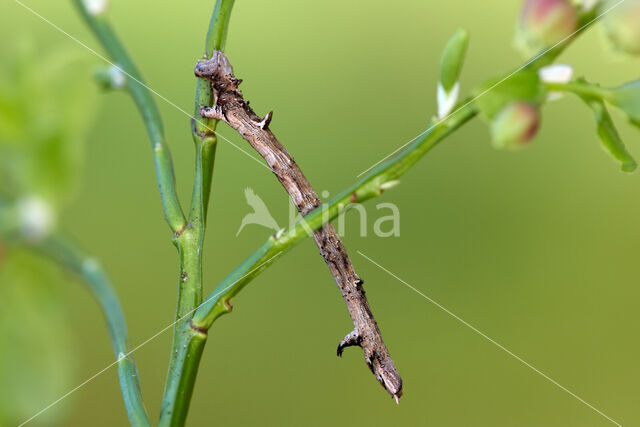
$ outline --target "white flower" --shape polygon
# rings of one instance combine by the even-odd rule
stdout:
[[[557,64],[541,68],[538,72],[542,82],[547,83],[562,83],[562,84],[570,82],[573,75],[573,68],[569,65]],[[564,95],[559,92],[550,92],[547,97],[548,101],[558,100]]]
[[[84,5],[89,14],[95,16],[99,15],[105,12],[107,8],[108,4],[108,0],[83,0]]]
[[[458,81],[455,84],[447,94],[441,83],[438,84],[437,94],[438,110],[438,119],[443,119],[451,113],[456,104],[458,99],[460,86]]]
[[[27,239],[35,241],[40,240],[48,236],[53,229],[55,224],[55,215],[53,209],[46,201],[39,197],[35,196],[31,196],[18,201],[17,206],[21,233]]]
[[[560,64],[550,65],[551,66],[542,67],[539,71],[539,75],[541,80],[546,83],[567,83],[571,80],[573,73],[573,68],[569,65]]]

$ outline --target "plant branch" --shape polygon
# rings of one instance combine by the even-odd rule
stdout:
[[[133,356],[127,349],[128,342],[126,322],[117,297],[106,274],[96,260],[87,256],[75,245],[60,234],[55,234],[34,246],[35,249],[52,260],[81,277],[100,305],[105,316],[111,339],[113,349],[117,359],[117,366],[121,389],[129,420],[132,426],[151,426],[147,416],[142,397],[137,370]]]
[[[548,90],[562,92],[570,92],[582,96],[594,97],[598,99],[608,99],[608,91],[600,86],[578,81],[573,81],[568,83],[544,83]]]
[[[186,220],[176,192],[174,171],[170,151],[165,139],[163,124],[156,104],[141,75],[109,24],[103,14],[93,14],[87,8],[85,0],[73,0],[84,19],[109,55],[118,71],[122,73],[126,80],[125,87],[133,99],[143,119],[152,147],[158,185],[165,217],[167,222],[174,233],[184,229]]]

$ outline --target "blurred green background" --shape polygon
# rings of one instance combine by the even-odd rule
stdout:
[[[335,357],[335,345],[352,328],[344,304],[311,239],[306,241],[264,273],[234,300],[235,311],[215,324],[204,354],[188,421],[189,425],[296,425],[597,426],[611,423],[357,254],[361,251],[623,425],[640,425],[640,371],[638,259],[640,252],[640,176],[624,174],[600,147],[590,111],[573,97],[545,106],[542,131],[528,149],[517,153],[493,151],[486,124],[476,119],[431,153],[404,178],[401,185],[368,205],[370,216],[377,219],[376,203],[395,202],[401,211],[401,237],[381,239],[372,234],[359,238],[357,214],[348,215],[345,243],[361,276],[391,355],[405,380],[405,395],[397,407],[368,371],[359,350],[347,349],[342,360]],[[334,194],[354,181],[357,174],[419,133],[434,113],[439,55],[449,36],[460,26],[471,31],[471,43],[462,81],[462,92],[523,62],[511,45],[520,1],[364,1],[236,0],[226,49],[243,84],[243,91],[258,113],[276,110],[272,128],[294,156],[318,192],[326,190]],[[174,320],[178,260],[162,216],[147,136],[132,102],[125,94],[113,93],[93,97],[94,120],[86,135],[85,162],[77,195],[60,220],[62,226],[104,264],[120,296],[129,325],[131,346],[138,345]],[[0,353],[23,363],[2,366],[12,386],[1,391],[4,402],[20,397],[25,404],[4,409],[6,425],[18,423],[114,361],[108,335],[96,303],[78,283],[46,263],[21,275],[2,273],[3,317],[14,333],[2,341]],[[201,52],[213,1],[111,1],[110,18],[151,87],[188,112],[192,110],[194,88],[193,67]],[[205,259],[207,291],[264,241],[270,231],[251,225],[235,238],[242,217],[250,211],[242,192],[249,185],[266,201],[278,222],[287,223],[288,199],[271,173],[222,140],[217,157]],[[87,80],[101,60],[14,2],[2,5],[0,60],[4,69],[27,39],[38,56],[73,55]],[[87,384],[33,421],[33,425],[114,426],[128,424],[114,368]],[[598,27],[585,34],[559,61],[573,65],[577,74],[609,86],[640,77],[640,60],[621,59],[606,51]],[[157,419],[172,335],[166,332],[135,352],[148,412]],[[193,167],[193,149],[187,116],[159,99],[172,150],[183,204],[189,201]],[[27,5],[90,47],[102,52],[68,1],[29,0]],[[630,151],[640,157],[640,135],[612,111]],[[20,330],[35,330],[52,342],[30,349]],[[219,134],[242,146],[247,145],[223,124]],[[44,322],[29,325],[35,307]],[[24,253],[10,264],[32,261]]]

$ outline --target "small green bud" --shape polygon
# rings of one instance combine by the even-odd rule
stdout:
[[[494,147],[500,149],[514,149],[522,147],[534,137],[539,127],[540,121],[540,117],[539,110],[532,104],[522,101],[517,101],[509,104],[500,111],[494,118],[491,124],[491,129]]]
[[[459,79],[468,44],[469,36],[468,32],[463,29],[459,29],[448,41],[443,51],[440,62],[440,76],[437,95],[438,103],[438,117],[442,118],[448,115],[452,111],[456,104],[459,92]]]
[[[469,34],[465,29],[458,29],[446,44],[441,57],[440,66],[440,82],[445,90],[449,92],[458,81],[468,46]]]
[[[615,50],[631,55],[640,55],[640,0],[627,0],[617,5],[611,1],[607,4],[611,9],[603,18],[605,32]]]
[[[126,84],[126,76],[119,67],[113,65],[108,67],[100,67],[95,70],[94,76],[99,86],[104,89],[122,89]]]
[[[516,42],[517,47],[526,55],[530,55],[539,51],[553,46],[568,37],[576,31],[578,27],[578,15],[574,6],[567,0],[526,0],[521,15],[518,27]]]

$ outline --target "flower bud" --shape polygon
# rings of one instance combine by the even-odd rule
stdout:
[[[88,13],[93,16],[97,16],[103,14],[106,10],[108,6],[108,0],[83,0],[83,4]]]
[[[121,68],[114,65],[106,67],[101,67],[96,70],[94,74],[96,81],[102,89],[121,89],[125,87],[126,83],[126,77]]]
[[[522,101],[517,101],[507,105],[494,117],[491,126],[494,147],[501,149],[513,149],[521,147],[532,139],[537,132],[540,122],[540,115],[538,109],[532,104]]]
[[[466,30],[459,29],[449,40],[442,53],[440,64],[440,76],[437,93],[438,107],[438,118],[443,118],[451,112],[455,106],[458,98],[460,85],[459,80],[461,71],[468,45],[469,35]]]
[[[617,4],[607,4],[610,8],[609,12],[603,17],[604,28],[609,40],[616,50],[632,55],[640,55],[640,0],[626,0],[622,3]]]
[[[22,236],[31,241],[38,241],[48,236],[53,229],[55,224],[55,214],[50,204],[43,199],[37,196],[31,196],[19,200],[17,204],[21,232]]]
[[[578,27],[578,15],[575,8],[569,0],[526,0],[522,12],[519,24],[517,38],[517,44],[518,48],[528,55],[535,53],[541,50],[552,46],[568,37],[576,31]]]

